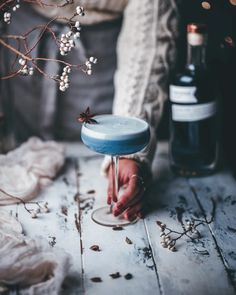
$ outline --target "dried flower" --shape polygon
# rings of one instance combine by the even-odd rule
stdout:
[[[180,232],[173,230],[166,226],[166,224],[165,224],[160,221],[156,221],[157,224],[161,231],[160,236],[161,240],[160,243],[163,248],[168,248],[171,252],[177,251],[176,247],[175,246],[177,241],[183,237],[188,237],[192,241],[196,240],[201,238],[201,235],[197,228],[201,225],[208,224],[212,223],[213,220],[215,215],[216,206],[215,201],[211,198],[212,204],[212,209],[211,218],[208,220],[206,217],[205,220],[197,219],[192,218],[191,220],[186,220],[185,224],[180,220],[183,230],[184,231]]]
[[[80,16],[84,16],[85,15],[84,10],[85,9],[81,6],[77,6],[76,9],[76,13]]]
[[[90,112],[90,108],[88,107],[85,112],[82,112],[77,120],[82,123],[89,123],[89,124],[93,123],[93,124],[97,123],[97,121],[93,119],[92,119],[95,115],[96,114],[91,114]]]

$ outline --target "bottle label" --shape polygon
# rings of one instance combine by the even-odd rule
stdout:
[[[172,119],[173,121],[184,122],[191,122],[206,119],[215,115],[216,113],[217,107],[216,102],[210,102],[208,103],[192,105],[180,105],[172,104]]]
[[[178,103],[196,103],[197,101],[197,100],[195,96],[196,88],[195,86],[187,87],[180,86],[170,85],[170,101]]]

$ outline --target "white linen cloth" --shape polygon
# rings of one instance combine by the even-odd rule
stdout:
[[[19,202],[19,200],[10,196],[18,197],[26,201],[28,201],[34,198],[38,193],[41,188],[51,182],[63,165],[65,160],[63,145],[57,143],[53,141],[44,142],[38,138],[32,137],[18,148],[5,155],[0,155],[0,205],[4,205]]]
[[[12,286],[15,285],[20,286],[22,295],[39,295],[44,294],[57,295],[67,274],[71,264],[71,259],[70,255],[60,249],[50,247],[47,241],[41,237],[39,237],[32,239],[25,237],[22,233],[22,228],[20,223],[6,211],[0,209],[0,285]]]

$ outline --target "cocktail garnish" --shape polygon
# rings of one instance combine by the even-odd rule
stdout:
[[[90,108],[88,107],[85,112],[82,112],[79,116],[77,120],[82,123],[95,124],[99,123],[94,119],[92,118],[96,115],[95,114],[91,114],[90,112]]]

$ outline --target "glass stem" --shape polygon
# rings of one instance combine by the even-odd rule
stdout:
[[[118,200],[118,190],[119,192],[118,182],[119,164],[119,156],[111,156],[111,160],[112,174],[112,188],[113,190],[112,195],[112,199],[110,209],[110,213],[112,213],[112,209],[114,204],[114,199]]]

